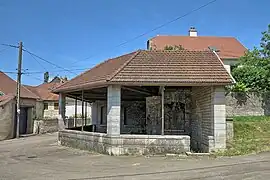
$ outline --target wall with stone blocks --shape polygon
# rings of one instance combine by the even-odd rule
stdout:
[[[3,140],[9,139],[13,138],[15,133],[14,130],[14,123],[16,119],[15,114],[15,100],[11,100],[11,101],[2,106],[0,106],[0,141]]]
[[[185,87],[172,88],[166,87],[164,94],[164,115],[165,113],[164,122],[165,122],[164,133],[168,135],[179,134],[177,135],[185,134],[189,134],[190,128],[189,124],[191,117],[191,88]],[[161,96],[154,96],[152,97],[147,97],[146,99],[147,129],[147,134],[161,134]]]
[[[209,146],[209,139],[211,139],[212,138],[208,136],[212,136],[214,135],[213,126],[214,126],[212,118],[213,114],[212,113],[212,94],[213,92],[212,87],[193,87],[192,90],[192,110],[191,131],[191,149],[195,151],[208,152]]]
[[[146,110],[146,102],[144,101],[122,101],[121,104],[121,126],[120,128],[121,134],[142,134],[145,128]],[[106,101],[97,101],[96,104],[96,109],[97,113],[93,113],[92,119],[93,117],[93,124],[97,124],[97,132],[106,133],[107,131],[107,123],[101,124],[101,107],[104,107],[103,116],[106,123],[107,121],[107,105]],[[126,117],[125,117],[125,113],[126,113]],[[124,119],[125,118],[126,118],[125,122]]]
[[[38,120],[34,120],[34,124],[33,133],[36,134],[41,134],[46,133],[57,132],[58,130],[58,119],[54,118],[56,119],[46,119]]]
[[[107,136],[107,135],[102,133],[84,132],[69,130],[64,130],[59,132],[59,139],[62,145],[80,149],[88,150],[92,150],[97,152],[102,153],[113,155],[140,155],[153,154],[176,153],[182,153],[190,151],[190,140],[189,136],[177,136],[169,135],[165,136],[153,135],[123,135],[112,137]]]
[[[240,116],[255,116],[270,115],[270,100],[269,95],[264,97],[264,99],[257,94],[255,93],[248,93],[247,96],[246,96],[241,93],[233,92],[226,95],[226,115],[227,117]]]

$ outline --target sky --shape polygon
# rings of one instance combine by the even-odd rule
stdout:
[[[75,69],[87,69],[109,58],[115,57],[139,49],[146,49],[146,43],[148,39],[157,35],[188,35],[188,29],[192,26],[196,27],[199,36],[232,36],[236,38],[246,47],[250,49],[259,45],[262,31],[265,31],[270,23],[270,0],[218,0],[208,6],[166,26],[145,35],[135,40],[130,40],[135,37],[148,31],[209,2],[211,0],[94,0],[0,0],[0,44],[5,44],[18,45],[18,41],[22,41],[25,49],[63,68],[69,69],[73,72],[67,72],[62,69],[47,63],[37,58],[35,60],[28,52],[23,52],[23,72],[41,72],[34,74],[23,74],[22,79],[22,83],[30,85],[36,85],[41,84],[43,80],[43,76],[42,72],[49,71],[51,77],[58,76],[67,76],[69,79],[84,71],[80,70],[72,71]],[[9,72],[15,72],[17,67],[18,55],[18,49],[0,45],[0,71]],[[8,73],[9,76],[16,79],[16,74]],[[130,42],[119,47],[116,46],[126,41]]]

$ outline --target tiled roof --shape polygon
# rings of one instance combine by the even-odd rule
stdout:
[[[2,106],[9,102],[10,101],[16,97],[13,95],[2,95],[4,96],[0,96],[0,106]]]
[[[56,92],[62,92],[75,91],[84,88],[92,88],[112,84],[135,85],[172,85],[176,86],[215,85],[228,84],[232,83],[232,79],[216,55],[210,51],[186,51],[188,50],[180,51],[144,51],[140,50],[135,52],[118,57],[104,62],[65,83],[53,91]]]
[[[58,99],[58,95],[51,92],[54,89],[61,85],[62,83],[51,82],[49,83],[44,83],[38,86],[26,86],[26,87],[38,96],[41,98],[39,99],[50,101],[57,101]]]
[[[231,59],[238,58],[244,55],[245,51],[247,51],[247,50],[236,38],[230,37],[226,37],[204,36],[199,36],[195,37],[187,36],[165,36],[161,35],[153,38],[149,40],[149,46],[154,50],[163,50],[166,45],[174,46],[175,45],[181,45],[184,49],[189,50],[208,50],[209,45],[210,46],[214,47],[219,50],[218,54],[219,54],[220,58],[225,59]]]
[[[11,94],[15,96],[16,96],[16,90],[17,82],[12,79],[4,73],[0,71],[0,91],[1,91],[5,94]],[[38,99],[39,97],[28,89],[28,88],[23,85],[21,85],[20,92],[21,94],[19,95],[23,98],[25,98]]]

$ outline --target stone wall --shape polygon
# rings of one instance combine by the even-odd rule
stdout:
[[[146,124],[146,102],[144,101],[122,101],[121,104],[121,134],[145,134]]]
[[[11,101],[2,106],[0,106],[0,140],[10,139],[14,137],[15,132],[14,131],[15,109],[15,102],[16,101],[12,100]]]
[[[209,146],[209,140],[214,133],[213,131],[212,110],[211,103],[212,105],[212,87],[193,87],[192,90],[192,110],[191,131],[191,149],[195,151],[208,152]]]
[[[225,103],[225,92],[224,87],[192,87],[192,94],[193,116],[191,122],[191,130],[192,128],[191,137],[191,149],[195,151],[204,152],[209,152],[214,151],[221,150],[226,148],[226,136]]]
[[[146,104],[145,101],[122,101],[121,104],[121,115],[120,130],[121,134],[141,134],[145,128],[146,111],[145,108]],[[106,133],[107,131],[107,102],[105,101],[96,101],[93,105],[94,109],[92,110],[93,114],[92,119],[93,124],[97,125],[97,132]],[[103,113],[104,124],[101,124],[101,107],[103,107],[104,108]],[[125,120],[124,122],[124,118],[128,118]]]
[[[264,99],[259,96],[255,93],[250,93],[246,96],[240,93],[233,92],[226,95],[226,116],[230,117],[237,116],[255,116],[270,115],[270,105],[268,96]],[[266,103],[263,102],[265,101]]]
[[[58,130],[58,119],[56,118],[52,119],[46,119],[38,120],[34,120],[34,126],[33,133],[36,134],[41,134],[46,133],[57,132]]]
[[[164,96],[164,113],[165,115],[164,120],[165,124],[164,129],[164,133],[169,135],[178,134],[189,134],[189,129],[190,125],[189,124],[191,117],[191,88],[186,87],[186,88],[182,87],[174,88],[169,88],[169,87],[165,89]],[[147,131],[148,134],[161,134],[161,96],[154,96],[152,97],[147,97],[146,99]]]
[[[189,136],[177,136],[169,135],[165,136],[155,135],[122,135],[114,137],[110,137],[103,133],[83,132],[71,130],[64,130],[59,132],[59,139],[62,145],[80,149],[88,150],[92,150],[97,152],[102,153],[113,155],[140,155],[153,154],[176,153],[184,153],[190,150],[190,140]]]

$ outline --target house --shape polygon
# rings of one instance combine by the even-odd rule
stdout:
[[[26,134],[37,133],[42,133],[56,131],[58,130],[58,118],[59,114],[58,103],[58,95],[50,92],[55,88],[61,85],[64,81],[60,77],[56,77],[47,83],[44,83],[38,86],[21,85],[20,92],[21,101],[20,102],[21,105],[20,110],[20,135]],[[0,136],[0,140],[14,138],[15,136],[17,126],[16,125],[16,89],[17,83],[12,79],[4,73],[0,71]],[[68,117],[74,117],[76,112],[79,119],[81,116],[82,108],[84,108],[84,116],[88,121],[91,114],[91,107],[89,103],[85,103],[83,107],[81,101],[70,98],[67,98],[66,111]],[[70,122],[70,126],[76,126],[73,121]]]
[[[59,108],[58,99],[59,99],[58,95],[51,92],[51,91],[59,86],[61,86],[65,81],[66,83],[67,79],[63,79],[58,77],[54,77],[50,82],[41,84],[37,86],[25,86],[37,95],[42,101],[42,105],[41,112],[38,114],[42,115],[36,119],[44,119],[42,118],[49,119],[57,119],[59,114]],[[76,100],[73,98],[67,98],[66,105],[66,116],[69,117],[74,117],[75,115],[75,108]],[[82,110],[82,103],[78,99],[77,104],[77,113],[80,117],[81,116]],[[90,116],[91,112],[91,107],[89,103],[85,103],[85,111],[88,112],[88,117]]]
[[[185,49],[190,50],[208,50],[209,48],[215,50],[225,65],[226,69],[230,72],[231,72],[231,67],[235,65],[240,57],[244,55],[247,50],[236,38],[232,37],[228,37],[206,36],[199,36],[197,30],[193,27],[191,27],[188,32],[188,36],[170,35],[159,35],[155,37],[154,37],[147,41],[147,49],[150,50],[162,50],[167,46],[180,46]]]
[[[176,51],[154,50],[139,50],[128,54],[105,61],[53,90],[53,92],[59,94],[59,108],[60,112],[59,123],[59,140],[62,145],[83,149],[92,150],[112,155],[133,154],[183,153],[187,151],[208,152],[226,149],[225,100],[225,93],[224,86],[233,83],[233,80],[216,54],[210,50],[200,51],[186,50]],[[65,106],[66,97],[75,97],[92,103],[92,125],[78,128],[68,128],[65,122]]]
[[[13,138],[16,134],[16,127],[17,129],[16,120],[16,88],[17,84],[14,80],[9,77],[4,73],[0,71],[0,116],[0,140]],[[20,111],[20,134],[27,134],[32,133],[33,129],[34,110],[36,106],[36,101],[39,97],[31,91],[22,85],[20,89],[21,102]]]

